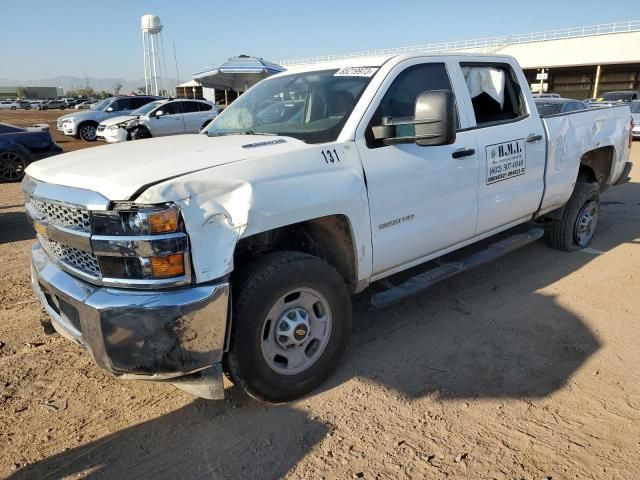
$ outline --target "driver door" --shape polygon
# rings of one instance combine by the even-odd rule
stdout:
[[[154,137],[178,134],[181,134],[185,132],[184,120],[182,112],[182,101],[172,101],[164,104],[157,108],[150,116],[149,121],[150,131]],[[161,111],[162,115],[158,115]]]
[[[479,161],[473,131],[464,131],[468,124],[466,113],[458,102],[458,128],[456,142],[450,145],[422,147],[412,143],[386,146],[373,138],[372,127],[380,124],[382,116],[399,117],[413,116],[417,96],[423,92],[433,90],[450,90],[460,99],[460,86],[450,79],[459,77],[455,64],[427,62],[422,59],[412,59],[397,66],[387,77],[359,127],[356,142],[364,167],[368,189],[372,234],[373,258],[373,279],[381,278],[403,267],[421,263],[427,257],[473,237],[476,227],[478,208],[477,202]],[[396,135],[413,135],[413,126],[403,126],[403,130]]]

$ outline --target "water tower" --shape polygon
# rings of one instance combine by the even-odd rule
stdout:
[[[162,95],[165,87],[163,83],[164,75],[166,71],[166,63],[164,57],[164,44],[162,34],[163,27],[159,16],[153,15],[145,15],[141,17],[141,27],[144,56],[145,94]]]

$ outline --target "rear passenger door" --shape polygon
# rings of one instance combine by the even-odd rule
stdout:
[[[200,128],[204,122],[204,112],[200,112],[200,103],[193,101],[182,101],[184,115],[185,133],[198,133],[200,130]]]
[[[542,197],[545,161],[545,140],[542,123],[536,112],[531,112],[522,89],[528,88],[523,72],[506,63],[472,61],[460,63],[467,89],[463,98],[471,115],[472,129],[475,133],[479,157],[478,200],[478,220],[476,235],[480,235],[506,227],[530,217],[538,208]]]

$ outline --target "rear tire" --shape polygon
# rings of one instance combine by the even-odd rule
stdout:
[[[271,402],[283,402],[293,400],[317,388],[335,368],[345,349],[351,322],[351,305],[348,291],[343,279],[333,267],[319,258],[299,252],[273,252],[265,255],[252,263],[244,270],[235,275],[233,314],[230,348],[224,359],[225,370],[234,382],[256,399]]]
[[[16,110],[18,108],[14,106],[13,106],[9,108],[12,110]]]
[[[552,248],[563,251],[572,251],[582,249],[589,246],[593,238],[597,224],[600,209],[599,184],[578,181],[570,198],[565,206],[561,218],[552,220],[548,232],[547,241]]]

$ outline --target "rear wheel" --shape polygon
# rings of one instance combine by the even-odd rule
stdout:
[[[295,399],[311,391],[320,385],[336,366],[345,348],[351,321],[351,307],[349,295],[344,281],[333,267],[319,258],[296,252],[276,252],[264,256],[238,275],[234,288],[234,305],[230,349],[225,358],[225,369],[235,383],[240,385],[251,397],[272,402],[281,402]]]
[[[20,181],[23,179],[28,162],[27,158],[21,153],[13,151],[4,151],[0,153],[0,181],[7,182],[15,182]]]
[[[18,108],[14,106],[11,106],[10,108],[11,110],[15,110]]]
[[[565,207],[561,218],[552,220],[547,238],[550,246],[558,250],[571,251],[588,247],[592,240],[596,229],[600,210],[599,187],[597,183],[577,182],[572,195]]]
[[[96,140],[97,126],[96,122],[86,122],[79,125],[78,130],[78,134],[81,139],[86,142],[91,142]]]

